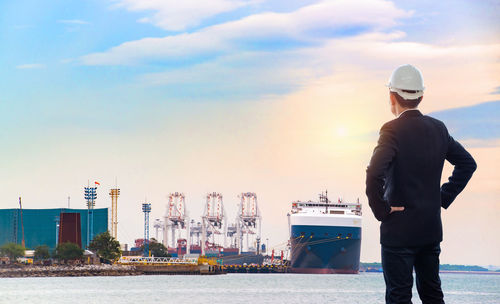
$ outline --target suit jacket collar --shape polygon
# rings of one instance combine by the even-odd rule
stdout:
[[[414,117],[423,116],[421,112],[417,109],[408,109],[410,110],[406,110],[399,115],[398,118],[409,117]]]

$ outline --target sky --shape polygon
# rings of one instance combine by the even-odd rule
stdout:
[[[500,265],[500,198],[500,1],[286,0],[244,0],[176,1],[170,0],[0,1],[0,183],[0,208],[16,208],[19,195],[23,197],[23,208],[46,208],[65,207],[84,208],[83,189],[87,182],[100,181],[96,207],[110,207],[109,189],[117,183],[121,190],[118,213],[118,240],[129,244],[143,235],[142,202],[152,202],[152,219],[163,217],[169,192],[184,192],[190,217],[200,219],[206,192],[221,192],[230,222],[236,217],[239,192],[256,192],[263,219],[263,237],[274,248],[288,239],[287,215],[292,201],[314,199],[327,188],[330,195],[354,202],[358,197],[363,206],[362,262],[380,261],[379,229],[365,197],[365,171],[383,122],[393,119],[388,104],[387,80],[395,67],[410,62],[423,72],[426,89],[420,111],[445,121],[452,135],[471,152],[479,166],[468,187],[442,215],[444,227],[441,263]],[[447,164],[443,182],[453,169]]]

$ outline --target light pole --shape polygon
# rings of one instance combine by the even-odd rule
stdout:
[[[87,225],[87,247],[89,246],[90,242],[93,238],[93,210],[95,206],[95,201],[97,197],[97,187],[91,187],[89,186],[84,188],[84,196],[87,203],[88,210]]]
[[[147,257],[149,256],[149,214],[151,211],[151,203],[143,203],[142,206],[142,210],[144,213],[144,256]]]

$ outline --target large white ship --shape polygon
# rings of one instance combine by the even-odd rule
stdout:
[[[291,271],[298,273],[359,273],[362,215],[360,203],[345,203],[340,198],[336,204],[329,201],[326,193],[319,196],[319,202],[310,201],[306,202],[297,201],[292,203],[292,209],[288,216],[291,250]]]

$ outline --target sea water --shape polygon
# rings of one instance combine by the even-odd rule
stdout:
[[[108,303],[188,303],[192,304],[203,303],[342,303],[350,304],[357,303],[384,303],[384,282],[382,273],[363,273],[356,275],[265,274],[233,274],[209,276],[161,275],[114,277],[67,277],[45,278],[0,278],[0,303]],[[442,285],[447,303],[458,304],[465,303],[500,304],[500,275],[460,274],[447,274],[441,274]],[[413,303],[421,303],[414,287]]]

